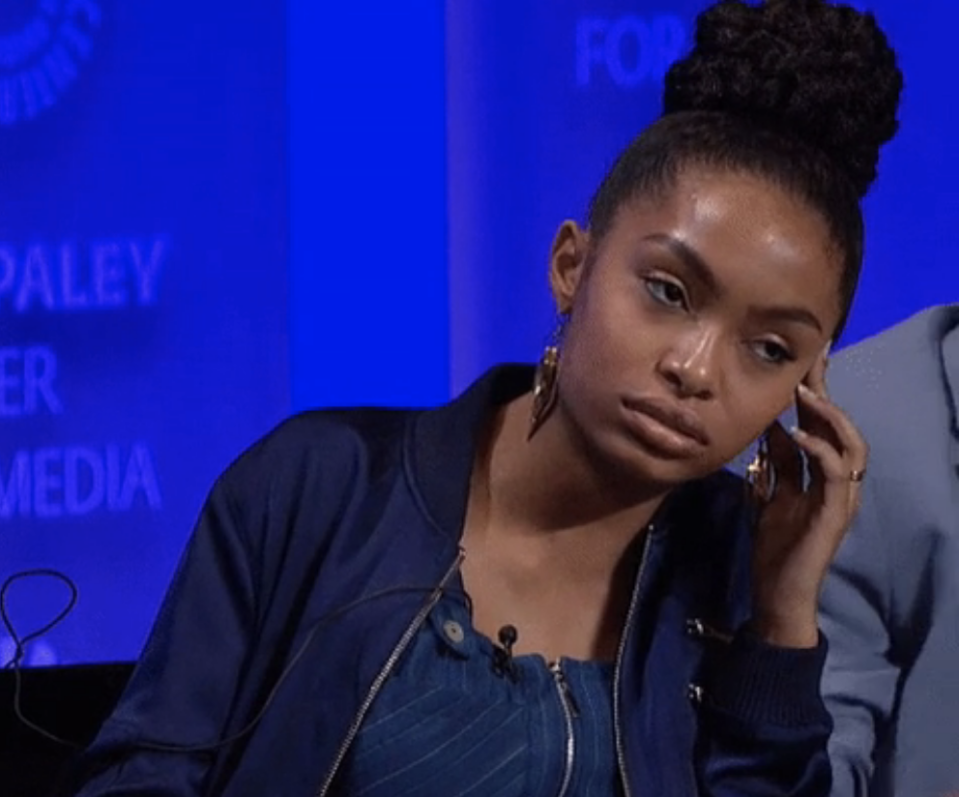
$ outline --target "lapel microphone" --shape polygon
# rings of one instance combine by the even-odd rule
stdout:
[[[504,625],[498,632],[499,647],[494,645],[494,672],[501,677],[505,675],[515,682],[519,676],[513,656],[513,648],[518,638],[518,632],[514,625]]]

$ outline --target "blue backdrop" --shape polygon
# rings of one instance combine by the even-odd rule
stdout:
[[[486,366],[502,359],[535,358],[555,323],[546,283],[546,259],[552,236],[562,218],[583,218],[590,196],[618,153],[660,111],[661,77],[668,64],[691,44],[695,15],[709,4],[700,0],[537,0],[522,4],[498,0],[448,3],[448,51],[450,186],[451,370],[453,390],[459,391]],[[868,250],[861,289],[843,344],[857,340],[927,305],[959,299],[959,278],[953,268],[959,244],[952,236],[959,157],[953,145],[958,123],[953,107],[952,33],[959,9],[943,0],[916,5],[887,0],[852,3],[874,11],[900,54],[906,80],[900,136],[883,151],[879,180],[866,204]]]
[[[28,663],[126,658],[137,652],[204,493],[216,473],[248,441],[279,419],[289,408],[286,265],[286,197],[283,18],[272,3],[200,4],[179,0],[47,0],[3,4],[0,18],[0,579],[17,570],[38,566],[58,568],[75,580],[82,596],[72,617],[29,651]],[[20,632],[30,631],[53,617],[66,592],[50,581],[18,585],[8,600]],[[10,651],[10,642],[0,639],[0,658]]]
[[[27,566],[56,567],[74,577],[81,601],[69,619],[31,650],[28,663],[126,658],[136,655],[204,495],[218,472],[249,443],[289,411],[340,404],[434,405],[458,391],[495,361],[535,359],[553,326],[545,266],[552,234],[563,218],[582,218],[591,194],[620,149],[659,111],[661,77],[669,62],[688,47],[699,0],[528,0],[426,0],[410,4],[248,0],[190,5],[183,0],[19,0],[0,9],[0,579]],[[844,343],[862,338],[928,305],[958,299],[952,189],[959,166],[951,101],[953,3],[870,2],[900,53],[907,80],[900,137],[883,152],[880,179],[867,203],[868,239],[863,284]],[[20,585],[10,597],[11,614],[23,633],[47,622],[66,594],[51,581]],[[11,650],[0,631],[0,659]]]

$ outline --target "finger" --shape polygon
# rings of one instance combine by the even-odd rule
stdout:
[[[797,444],[809,457],[811,476],[810,490],[821,503],[842,506],[848,513],[849,497],[853,483],[849,478],[849,471],[842,456],[828,441],[810,434],[802,429],[794,428],[791,432]]]
[[[825,379],[825,375],[828,365],[828,358],[832,343],[831,340],[824,348],[803,380],[803,382],[815,392],[824,396],[828,395]]]
[[[848,507],[848,517],[851,519],[857,515],[861,508],[862,499],[861,490],[857,488],[861,485],[853,483],[853,489],[850,489]]]
[[[851,485],[849,507],[850,518],[855,517],[861,508],[862,503],[863,485],[863,479],[852,480],[852,468],[850,474],[850,479]],[[869,477],[864,474],[865,478]]]
[[[824,439],[844,455],[844,451],[838,433],[833,428],[824,411],[823,404],[829,400],[820,397],[805,384],[800,384],[796,390],[796,403],[798,426],[812,436]]]
[[[822,350],[807,373],[799,384],[804,385],[818,395],[829,397],[825,380],[825,373],[828,363],[828,355],[831,345],[831,340]],[[801,403],[797,401],[797,414],[801,428],[806,428],[810,420]]]
[[[818,526],[825,531],[815,535],[808,541],[812,548],[818,551],[824,563],[832,560],[849,526],[851,518],[849,497],[852,493],[841,456],[826,442],[797,429],[793,432],[798,444],[808,456],[811,470],[815,473],[808,495],[818,506],[816,512],[826,523]]]
[[[808,387],[801,385],[797,391],[800,401],[806,410],[807,422],[805,430],[832,443],[843,457],[848,471],[865,469],[868,458],[868,445],[856,426],[844,411],[826,398],[816,394]]]
[[[767,437],[769,445],[769,451],[770,461],[774,468],[775,482],[775,492],[782,490],[794,494],[803,492],[803,460],[801,452],[796,442],[786,431],[777,420],[769,430]]]

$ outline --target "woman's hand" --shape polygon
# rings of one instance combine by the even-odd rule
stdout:
[[[770,496],[768,479],[754,486],[762,503],[753,542],[753,607],[752,630],[770,644],[782,647],[815,647],[818,642],[817,609],[821,586],[829,566],[858,508],[861,484],[868,457],[868,446],[848,416],[827,398],[824,375],[827,361],[825,352],[796,392],[799,426],[788,434],[777,421],[768,434],[768,461],[774,475],[775,486]],[[803,489],[803,460],[800,451],[806,454],[811,479]]]

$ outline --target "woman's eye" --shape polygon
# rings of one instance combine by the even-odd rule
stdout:
[[[794,360],[793,354],[783,346],[773,341],[760,341],[752,345],[753,349],[759,358],[768,363],[775,364],[780,364]]]
[[[646,289],[655,300],[665,305],[672,307],[683,308],[687,307],[686,295],[684,289],[676,283],[665,280],[653,278],[645,278]]]

